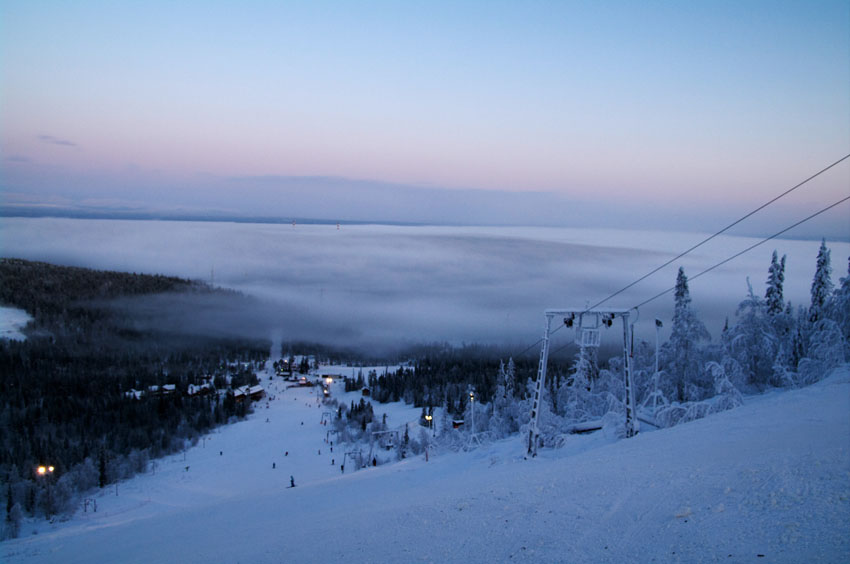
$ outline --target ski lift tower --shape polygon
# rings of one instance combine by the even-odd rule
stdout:
[[[621,317],[623,325],[623,364],[625,387],[626,425],[626,437],[632,437],[638,433],[639,425],[636,412],[631,370],[632,342],[632,325],[637,319],[637,310],[635,310],[635,320],[629,322],[632,309],[600,308],[589,310],[585,308],[574,308],[570,309],[548,309],[544,313],[546,320],[532,408],[528,442],[528,455],[537,456],[540,431],[538,426],[541,398],[545,382],[549,351],[552,320],[559,316],[567,328],[576,327],[575,342],[582,348],[582,352],[588,347],[599,347],[601,340],[601,327],[612,327],[615,318]]]

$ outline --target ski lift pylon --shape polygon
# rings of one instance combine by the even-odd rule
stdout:
[[[540,356],[538,371],[532,402],[528,441],[528,454],[536,457],[540,435],[538,424],[541,398],[545,383],[549,352],[552,319],[556,316],[563,317],[565,326],[570,327],[578,316],[579,323],[576,337],[578,344],[582,345],[582,353],[587,346],[599,346],[600,338],[600,325],[604,323],[607,327],[611,327],[615,318],[621,317],[623,325],[623,372],[625,388],[625,417],[626,437],[632,437],[638,433],[639,425],[636,415],[634,392],[632,381],[633,325],[640,313],[634,308],[625,309],[615,308],[600,308],[591,310],[579,308],[569,309],[550,309],[543,311],[546,321]],[[629,320],[631,311],[634,311],[634,322]]]

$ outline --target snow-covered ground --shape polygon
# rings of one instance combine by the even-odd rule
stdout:
[[[26,336],[21,331],[32,318],[26,311],[17,308],[5,306],[0,306],[0,338],[15,340],[25,340]]]
[[[562,450],[543,450],[537,459],[525,460],[523,441],[518,437],[463,453],[443,453],[341,474],[339,444],[331,454],[313,389],[286,389],[278,378],[269,390],[276,399],[261,403],[247,421],[222,428],[194,449],[158,462],[155,474],[149,473],[97,494],[98,513],[79,513],[66,522],[25,527],[21,538],[0,544],[2,562],[507,562],[848,562],[850,555],[850,368],[845,366],[814,387],[751,398],[741,408],[669,429],[614,442],[600,433],[574,437]],[[388,424],[417,419],[418,409],[394,404]],[[386,406],[374,405],[379,417]],[[293,475],[297,488],[287,488]]]

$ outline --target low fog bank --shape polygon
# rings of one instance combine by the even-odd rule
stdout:
[[[276,303],[235,292],[172,292],[166,293],[127,297],[94,304],[99,307],[109,309],[117,313],[126,328],[142,332],[150,331],[216,338],[240,338],[261,339],[292,340],[296,339],[317,340],[324,338],[340,340],[354,338],[354,332],[336,331],[331,327],[323,325],[322,320],[310,318],[308,313],[291,304]]]
[[[701,234],[546,228],[479,228],[299,225],[7,218],[0,227],[3,255],[62,264],[134,272],[159,273],[197,279],[243,292],[245,296],[166,295],[122,301],[119,307],[133,310],[140,325],[199,334],[267,337],[277,329],[284,341],[314,341],[335,346],[392,349],[420,342],[491,343],[522,350],[542,336],[545,308],[590,306],[702,239]],[[819,241],[776,240],[691,283],[693,304],[715,337],[747,293],[746,278],[750,275],[755,291],[762,295],[772,249],[788,254],[785,297],[800,305],[807,304]],[[606,306],[631,307],[673,285],[679,264],[691,276],[755,242],[751,238],[721,237],[609,302]],[[671,293],[642,308],[636,327],[640,338],[654,339],[654,317],[663,319],[667,330],[672,312]],[[850,245],[830,243],[836,280],[845,274]],[[572,339],[572,331],[560,331],[553,346],[561,347]],[[613,328],[606,339],[621,340],[621,332]]]

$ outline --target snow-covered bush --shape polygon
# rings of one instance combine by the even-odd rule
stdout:
[[[21,522],[23,518],[23,512],[20,503],[15,502],[10,508],[6,519],[0,521],[0,541],[10,539],[17,538],[19,534]]]
[[[708,399],[696,402],[676,403],[660,408],[655,415],[656,422],[661,428],[669,427],[703,418],[709,415],[729,410],[739,406],[743,404],[743,396],[730,380],[727,367],[734,371],[739,370],[736,360],[727,357],[723,363],[709,362],[706,367],[707,372],[711,374],[714,382],[714,396]]]
[[[739,304],[737,312],[738,322],[724,336],[728,343],[729,351],[745,371],[747,383],[761,389],[770,384],[774,373],[773,363],[777,352],[777,341],[774,334],[771,318],[765,301],[755,295],[749,280],[747,278],[748,293],[747,298]]]
[[[809,385],[819,380],[832,369],[843,363],[845,359],[845,344],[838,324],[830,319],[824,317],[815,323],[809,339],[808,354],[798,363],[797,380],[798,385]]]
[[[735,408],[743,404],[743,397],[739,390],[735,387],[731,380],[726,366],[722,364],[714,362],[709,362],[707,367],[714,379],[716,397],[711,402],[710,412],[715,413]],[[736,372],[740,370],[738,363],[731,359],[730,363],[732,370]]]
[[[606,438],[613,439],[620,439],[626,437],[625,417],[624,413],[617,412],[612,410],[605,414],[602,419],[602,431]]]
[[[669,427],[703,418],[709,413],[709,402],[703,401],[701,402],[688,402],[683,404],[677,403],[672,404],[659,409],[656,413],[656,423],[663,428]]]

